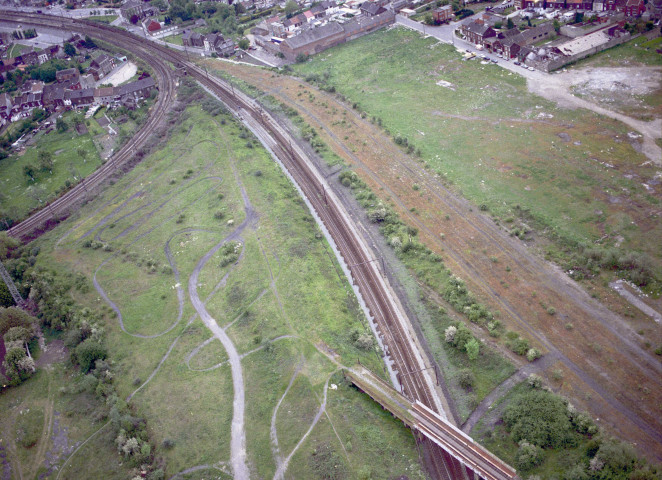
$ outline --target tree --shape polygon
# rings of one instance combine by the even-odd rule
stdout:
[[[511,18],[508,18],[507,21],[507,29],[511,29],[515,27],[514,23]]]
[[[6,232],[0,232],[0,260],[5,260],[9,257],[12,250],[20,246],[20,241],[14,237],[10,237]]]
[[[544,458],[543,450],[539,447],[530,443],[525,440],[523,440],[520,444],[515,456],[515,465],[518,470],[523,471],[527,471],[536,466],[541,464]]]
[[[239,48],[243,50],[244,50],[248,49],[250,45],[250,41],[246,38],[245,37],[241,39],[240,39],[238,43]]]
[[[562,398],[544,390],[534,389],[525,392],[514,399],[506,408],[503,415],[504,422],[515,442],[526,440],[535,446],[556,448],[573,445],[574,441],[573,430],[568,414],[567,404]]]
[[[477,339],[473,338],[465,345],[465,347],[466,351],[469,358],[472,361],[477,359],[479,354],[480,346],[480,345]]]
[[[92,338],[88,338],[77,346],[72,354],[72,360],[80,366],[82,372],[87,373],[94,365],[97,360],[104,360],[107,356],[107,351],[100,343]]]
[[[63,119],[59,117],[56,121],[56,130],[60,133],[62,133],[68,130],[69,126],[67,122]]]
[[[34,361],[27,356],[25,349],[18,346],[7,351],[3,364],[4,368],[10,379],[10,385],[18,385],[34,373],[35,369]]]
[[[0,335],[4,336],[12,327],[23,327],[32,331],[34,325],[36,324],[37,319],[24,311],[16,307],[11,307],[7,308],[0,308]]]
[[[428,13],[426,13],[424,17],[424,23],[427,25],[431,26],[435,24],[434,18],[433,18],[432,14]]]
[[[38,154],[39,166],[40,170],[45,171],[52,171],[53,165],[54,165],[53,161],[53,157],[52,153],[44,150],[40,150]]]
[[[293,0],[288,0],[285,5],[284,10],[287,18],[291,18],[291,17],[298,8],[298,4]]]
[[[28,164],[24,165],[23,170],[24,175],[34,182],[35,178],[36,168],[31,164]]]
[[[74,56],[76,54],[76,50],[74,46],[70,43],[65,43],[64,46],[64,54],[70,57]]]
[[[87,49],[95,49],[97,46],[93,39],[88,36],[86,36],[84,42],[83,41],[83,46]]]
[[[554,19],[553,24],[554,30],[556,31],[557,35],[560,31],[561,26],[560,22],[556,19]]]
[[[138,23],[139,19],[139,17],[135,14],[130,17],[130,22],[134,25],[136,25]]]

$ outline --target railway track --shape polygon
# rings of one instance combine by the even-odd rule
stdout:
[[[149,62],[157,75],[160,95],[150,118],[131,141],[83,183],[78,185],[44,209],[12,228],[9,233],[17,237],[24,237],[58,213],[64,213],[84,197],[88,189],[101,184],[120,167],[131,160],[136,149],[140,147],[163,119],[169,105],[174,99],[174,74],[166,62],[185,67],[188,74],[213,93],[258,136],[261,141],[282,163],[329,233],[346,264],[383,338],[385,347],[400,374],[398,380],[402,393],[428,407],[441,415],[445,415],[424,359],[415,344],[402,308],[375,264],[375,256],[365,244],[338,198],[301,149],[280,124],[254,100],[187,60],[183,54],[109,26],[86,21],[32,14],[0,11],[0,20],[76,31],[108,42],[134,53]],[[464,480],[468,478],[467,470],[446,452],[432,442],[421,440],[420,444],[426,452],[428,467],[435,478]]]
[[[100,186],[119,169],[131,161],[137,152],[161,123],[174,100],[175,90],[175,74],[166,62],[154,53],[145,42],[132,36],[108,35],[108,30],[103,25],[89,24],[93,22],[76,22],[69,19],[51,18],[41,15],[0,11],[0,21],[9,21],[18,24],[30,24],[70,30],[101,39],[126,50],[131,51],[146,61],[154,71],[158,87],[160,93],[147,121],[123,147],[105,162],[102,166],[64,194],[9,230],[10,235],[19,238],[28,239],[33,232],[62,216],[67,215],[73,207],[86,199],[90,191]]]

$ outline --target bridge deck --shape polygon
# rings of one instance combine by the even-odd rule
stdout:
[[[476,475],[486,480],[513,480],[517,478],[515,469],[501,460],[431,409],[417,401],[412,402],[381,379],[365,368],[360,366],[350,371],[346,370],[345,374],[353,383],[409,427],[416,430],[442,448],[462,464],[474,471]]]

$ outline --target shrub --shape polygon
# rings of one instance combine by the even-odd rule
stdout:
[[[473,373],[468,369],[464,369],[459,372],[458,377],[458,382],[461,387],[466,390],[472,389],[475,384],[475,378]]]
[[[515,456],[515,465],[518,470],[525,472],[541,464],[544,458],[543,451],[541,448],[528,442],[524,439],[520,444]]]
[[[465,348],[468,356],[471,361],[475,360],[478,358],[480,347],[480,345],[477,339],[473,338],[471,340],[466,343]]]
[[[445,341],[448,343],[454,343],[456,332],[457,334],[457,328],[453,324],[445,329]]]
[[[526,356],[528,361],[531,362],[541,357],[541,353],[536,349],[532,348],[527,351]]]
[[[98,359],[102,360],[107,357],[107,352],[104,346],[92,338],[87,339],[77,346],[72,354],[72,361],[80,366],[82,372],[87,373]]]
[[[574,445],[573,430],[568,414],[566,402],[560,397],[542,389],[533,389],[525,392],[516,397],[506,408],[503,415],[504,422],[511,434],[514,441],[518,442],[525,440],[536,446],[557,448]]]

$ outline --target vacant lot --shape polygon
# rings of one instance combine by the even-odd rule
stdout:
[[[354,365],[356,359],[380,372],[383,361],[375,349],[359,349],[352,341],[354,331],[365,332],[364,317],[327,244],[289,181],[250,135],[226,115],[212,117],[198,108],[190,108],[168,143],[42,241],[46,263],[97,278],[100,293],[115,312],[107,324],[109,350],[116,367],[115,386],[146,419],[157,445],[167,445],[156,452],[167,460],[167,477],[196,466],[207,476],[216,469],[231,473],[231,425],[235,390],[225,350],[196,315],[189,298],[189,275],[198,269],[198,282],[193,286],[219,326],[225,329],[241,358],[246,396],[245,430],[249,469],[255,477],[272,477],[278,465],[289,461],[285,478],[315,478],[338,473],[337,478],[357,478],[363,474],[390,479],[394,474],[422,478],[416,447],[409,431],[366,397],[348,386],[338,371],[338,364]],[[205,262],[202,257],[221,242],[223,246]]]
[[[569,283],[559,272],[530,254],[531,245],[565,265],[573,251],[567,246],[585,242],[646,251],[654,258],[659,272],[660,252],[656,169],[636,152],[636,142],[622,124],[587,112],[565,110],[528,93],[522,79],[491,65],[463,62],[454,50],[404,30],[392,28],[326,52],[296,68],[312,82],[338,93],[330,94],[300,81],[268,71],[223,64],[223,68],[299,111],[337,155],[356,168],[357,173],[411,225],[419,228],[427,244],[445,260],[452,271],[464,278],[481,299],[497,311],[506,326],[523,333],[546,352],[563,352],[568,363],[581,371],[581,379],[569,374],[562,388],[577,403],[602,418],[613,419],[609,427],[638,442],[644,441],[631,421],[619,416],[601,395],[612,395],[651,422],[659,406],[657,361],[647,348],[659,341],[659,332],[652,321],[623,303],[599,279],[587,288],[625,315],[634,327],[627,326]],[[409,157],[393,142],[393,136],[414,146]],[[474,206],[454,200],[449,190],[469,198]],[[506,240],[503,229],[526,240]],[[650,192],[643,183],[650,181],[655,185]],[[481,210],[497,219],[495,224]],[[596,388],[603,393],[584,393]]]

